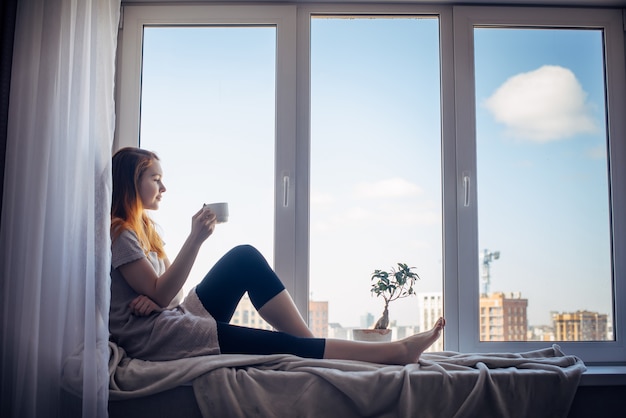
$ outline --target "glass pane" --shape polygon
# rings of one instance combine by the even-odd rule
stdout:
[[[371,327],[383,310],[383,300],[372,295],[370,278],[375,269],[388,270],[401,262],[413,267],[421,278],[416,284],[417,295],[392,302],[389,308],[393,338],[399,338],[430,327],[442,311],[442,228],[439,29],[437,19],[411,16],[363,18],[361,17],[315,17],[311,23],[311,153],[310,280],[311,300],[328,302],[329,336],[351,338],[353,328]],[[442,350],[440,340],[432,349]]]
[[[192,215],[206,203],[225,201],[229,203],[229,221],[219,226],[203,246],[184,289],[186,293],[201,280],[211,266],[227,251],[235,245],[246,243],[256,246],[272,264],[273,256],[274,205],[275,93],[276,32],[274,27],[152,27],[144,29],[141,120],[141,147],[154,151],[160,156],[167,190],[159,210],[153,213],[153,217],[162,228],[168,256],[173,259],[189,233]],[[256,321],[241,322],[248,311],[244,309],[232,319],[243,325],[266,326]]]
[[[610,222],[603,52],[603,33],[597,30],[476,28],[475,32],[477,157],[480,277],[480,341],[540,340],[545,341],[612,340],[612,283]]]

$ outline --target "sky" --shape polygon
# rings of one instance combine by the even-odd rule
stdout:
[[[370,277],[374,269],[388,269],[400,262],[414,266],[420,277],[416,292],[442,291],[441,134],[438,23],[435,18],[355,19],[314,19],[311,26],[311,125],[310,298],[329,301],[329,321],[359,327],[361,315],[382,312],[382,302],[370,294]],[[599,31],[475,29],[475,41],[479,249],[499,250],[502,257],[491,264],[491,291],[519,292],[528,300],[530,325],[550,324],[550,311],[591,310],[610,314],[611,296],[610,248],[602,54],[602,37]],[[170,28],[145,29],[142,95],[141,146],[159,153],[168,190],[154,218],[161,227],[169,256],[173,258],[190,230],[191,216],[206,202],[229,201],[230,222],[219,225],[202,249],[185,290],[189,290],[221,255],[236,244],[251,243],[273,262],[275,130],[275,31],[272,27]],[[404,326],[419,323],[416,297],[393,303],[390,316]]]
[[[602,49],[602,33],[594,30],[537,30],[484,28],[475,30],[479,247],[501,251],[501,258],[492,263],[492,290],[521,292],[529,301],[529,323],[548,322],[550,310],[571,312],[581,308],[611,315],[611,286],[609,218]]]

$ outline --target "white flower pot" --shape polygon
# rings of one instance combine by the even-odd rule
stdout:
[[[382,342],[386,342],[391,341],[392,331],[391,329],[352,329],[353,339],[357,341]]]

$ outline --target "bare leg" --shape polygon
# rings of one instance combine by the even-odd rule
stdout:
[[[440,318],[431,330],[405,338],[399,341],[379,343],[354,341],[333,339],[327,339],[324,354],[324,358],[331,359],[338,359],[357,360],[385,364],[398,364],[402,365],[417,362],[421,354],[439,338],[445,325],[445,318]]]
[[[275,328],[279,331],[285,332],[298,337],[313,337],[313,334],[308,327],[301,315],[287,290],[283,290],[263,305],[258,311],[263,318]]]

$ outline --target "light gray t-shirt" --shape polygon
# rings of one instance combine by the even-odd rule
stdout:
[[[215,319],[205,310],[196,293],[195,289],[191,290],[183,302],[179,304],[180,293],[168,307],[144,317],[133,315],[129,305],[138,294],[128,284],[119,271],[118,266],[146,257],[159,277],[165,270],[165,264],[153,251],[146,255],[138,240],[137,236],[133,231],[125,230],[112,242],[111,279],[111,301],[109,325],[111,340],[123,348],[130,357],[156,361],[171,360],[181,358],[220,353]]]

